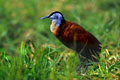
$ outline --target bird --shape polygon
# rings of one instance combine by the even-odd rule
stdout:
[[[75,51],[78,56],[80,60],[80,64],[78,64],[78,66],[76,70],[79,71],[80,71],[81,68],[83,68],[85,72],[87,70],[90,62],[97,62],[95,63],[99,62],[100,55],[101,49],[101,47],[102,43],[94,36],[89,32],[86,30],[80,25],[76,23],[71,21],[67,21],[64,17],[62,13],[58,11],[55,11],[46,16],[39,19],[44,19],[48,18],[52,20],[52,22],[50,26],[50,30],[56,37],[57,38],[67,47]]]

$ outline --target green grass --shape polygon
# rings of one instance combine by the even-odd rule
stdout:
[[[0,80],[56,80],[119,80],[120,78],[120,1],[118,0],[62,0],[55,0],[57,1],[49,0],[0,0]],[[83,26],[86,30],[90,32],[94,35],[100,40],[103,45],[102,46],[102,50],[100,54],[101,58],[100,59],[100,63],[96,69],[96,67],[96,65],[92,66],[89,67],[87,72],[83,74],[76,74],[76,67],[79,62],[79,60],[72,50],[68,49],[53,36],[49,29],[51,22],[49,19],[44,20],[40,20],[40,18],[47,15],[52,12],[57,10],[62,12],[66,20],[73,21]],[[31,41],[34,45],[34,49],[31,45]]]

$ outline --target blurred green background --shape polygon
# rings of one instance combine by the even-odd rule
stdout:
[[[119,54],[120,56],[120,0],[0,0],[0,58],[1,62],[3,60],[1,56],[1,55],[5,55],[2,53],[13,56],[21,53],[19,49],[22,47],[21,43],[24,42],[30,41],[34,43],[34,44],[37,49],[41,48],[41,46],[45,45],[50,46],[54,46],[57,50],[59,55],[65,51],[70,52],[71,51],[67,48],[57,40],[55,36],[50,32],[49,27],[51,23],[52,22],[48,19],[44,20],[40,20],[40,18],[49,14],[54,11],[60,11],[64,16],[66,20],[72,21],[77,23],[84,27],[84,28],[98,38],[99,41],[103,44],[103,48],[101,54],[102,58],[104,63],[111,57],[115,56],[115,57],[114,61],[108,62],[106,63],[113,63],[109,65],[110,71],[114,66],[118,65],[118,60],[120,59]],[[107,76],[109,79],[109,76],[113,75],[113,79],[115,73],[111,73]],[[0,67],[0,71],[4,69],[5,65],[1,65],[4,67]],[[14,69],[18,66],[14,66],[12,71],[10,71],[14,73]],[[106,53],[108,53],[111,55],[106,57]],[[106,69],[104,65],[102,70]],[[118,74],[117,79],[119,75],[120,78],[120,74]],[[91,78],[86,78],[89,79],[94,77],[89,77]],[[111,65],[114,63],[116,65]],[[105,72],[99,74],[101,74],[101,75]],[[42,78],[40,79],[44,79],[46,78]],[[23,75],[25,74],[20,73]],[[34,78],[35,80],[36,79],[38,78]],[[106,64],[102,64],[105,65],[107,65]],[[105,74],[107,73],[108,74],[106,71]],[[26,78],[27,79],[29,79],[30,78]],[[18,61],[19,63],[19,58]],[[34,74],[34,69],[33,72]],[[104,79],[106,78],[101,78]]]

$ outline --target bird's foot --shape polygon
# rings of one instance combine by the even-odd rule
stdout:
[[[76,69],[76,72],[80,74],[84,74],[87,70],[88,69],[88,65],[86,64],[84,65],[78,65]]]

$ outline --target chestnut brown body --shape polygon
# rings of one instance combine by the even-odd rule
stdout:
[[[54,33],[53,34],[65,45],[69,48],[70,48],[74,50],[79,54],[83,56],[87,59],[89,59],[93,61],[98,61],[99,55],[99,53],[101,49],[101,44],[91,33],[87,32],[84,28],[77,24],[69,21],[65,21],[60,25],[62,26],[57,27]]]

